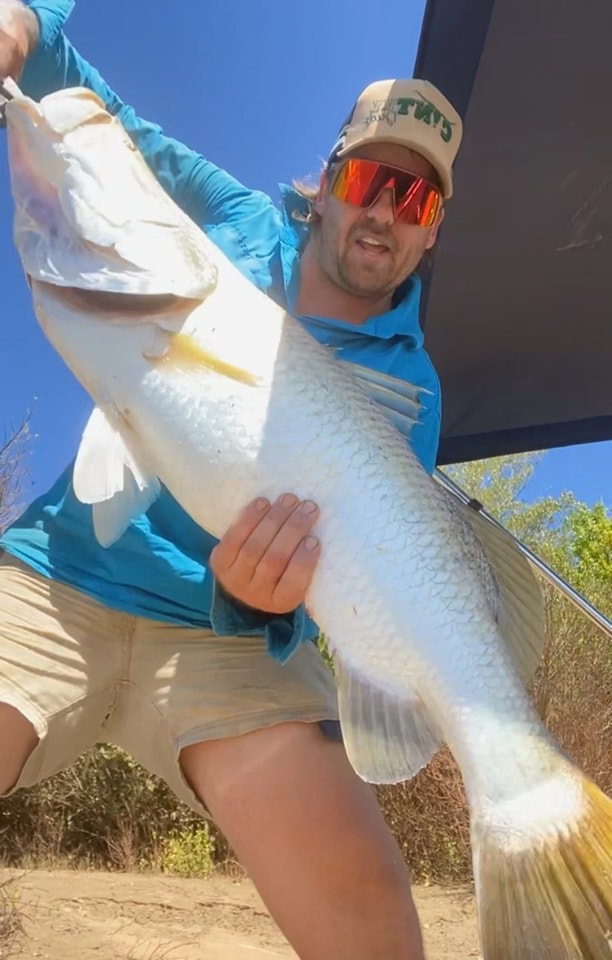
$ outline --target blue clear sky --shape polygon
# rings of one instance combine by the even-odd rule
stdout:
[[[312,0],[304,7],[285,0],[185,0],[171,4],[150,0],[106,0],[96,3],[79,0],[67,28],[72,40],[122,97],[142,115],[159,122],[166,131],[201,152],[251,186],[275,194],[277,182],[317,172],[356,94],[371,80],[412,73],[423,12],[423,0],[388,0],[375,6],[362,0]],[[11,238],[11,210],[4,148],[0,153],[0,259],[2,266],[2,381],[0,399],[0,436],[19,420],[28,407],[33,410],[27,499],[43,491],[73,455],[91,403],[43,337],[36,324]],[[533,496],[569,489],[589,503],[600,498],[612,504],[612,443],[549,452],[539,467],[529,490]]]

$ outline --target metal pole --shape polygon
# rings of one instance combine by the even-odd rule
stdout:
[[[550,584],[561,592],[576,606],[612,639],[612,621],[594,607],[580,594],[569,585],[542,560],[520,541],[514,537],[516,543],[523,554],[540,572]],[[480,514],[491,523],[508,532],[495,518],[490,515],[479,501],[470,497],[452,480],[437,468],[433,477],[465,504]]]

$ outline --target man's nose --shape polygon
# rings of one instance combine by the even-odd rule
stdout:
[[[368,208],[368,214],[380,223],[391,224],[395,222],[396,217],[394,197],[394,189],[386,186],[373,204]]]

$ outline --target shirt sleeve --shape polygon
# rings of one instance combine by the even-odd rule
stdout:
[[[125,104],[104,80],[96,68],[80,55],[63,32],[64,25],[74,6],[74,0],[29,0],[28,6],[37,15],[40,25],[40,39],[36,48],[27,59],[19,84],[25,94],[37,100],[56,90],[81,85],[92,90],[101,98],[109,112],[118,118],[165,190],[190,217],[201,226],[258,216],[271,206],[270,198],[261,192],[252,190],[184,144],[164,134],[160,126],[139,117],[131,106]]]
[[[261,612],[240,603],[226,593],[216,580],[214,580],[210,618],[213,630],[218,636],[234,636],[265,635],[268,653],[275,659],[282,663],[286,662],[301,643],[317,640],[319,631],[314,622],[306,613],[304,605],[284,615],[275,615]]]

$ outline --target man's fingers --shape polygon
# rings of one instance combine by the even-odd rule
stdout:
[[[251,578],[264,554],[275,539],[283,526],[291,517],[299,503],[298,497],[286,492],[271,504],[266,498],[260,498],[250,503],[221,539],[215,550],[214,568],[228,570],[239,565],[243,577]],[[293,537],[295,546],[300,541],[299,530],[304,529],[302,537],[310,526],[304,522],[307,512],[291,523],[291,527],[299,532]],[[290,527],[289,537],[285,537],[283,542],[291,541]]]
[[[289,523],[289,533],[282,539],[286,549],[290,549],[293,541],[293,550],[300,539],[299,529],[307,530],[303,520],[295,520],[293,515],[299,502],[297,497],[291,494],[285,494],[280,497],[266,510],[262,510],[258,516],[253,517],[248,509],[244,518],[239,521],[236,536],[236,543],[240,542],[240,547],[226,569],[242,582],[247,582],[252,579],[259,564],[276,539],[279,532],[285,524]],[[275,548],[273,552],[277,564],[281,563],[280,575],[286,564],[288,557],[278,558],[278,552]]]
[[[284,575],[294,554],[309,533],[318,516],[318,510],[315,504],[310,501],[300,502],[293,498],[291,512],[282,520],[283,513],[290,502],[288,500],[275,517],[275,504],[260,526],[262,530],[262,541],[257,543],[259,527],[250,538],[255,541],[252,558],[257,560],[251,575],[252,590],[272,594],[280,580]],[[278,525],[275,531],[272,525],[278,519]],[[244,552],[248,552],[248,541]]]
[[[222,569],[230,569],[235,563],[237,558],[245,543],[270,508],[270,502],[264,498],[259,498],[246,506],[236,521],[226,532],[212,552],[210,559],[213,572]]]
[[[211,568],[221,586],[238,600],[255,608],[272,612],[285,612],[298,606],[302,601],[318,558],[319,542],[309,534],[319,515],[317,505],[309,501],[301,502],[295,495],[287,493],[272,503],[261,499],[249,504],[211,553],[210,562]]]
[[[284,572],[273,591],[271,599],[271,608],[274,612],[283,613],[298,607],[303,601],[320,556],[321,548],[319,539],[309,534],[300,544],[290,559]]]

